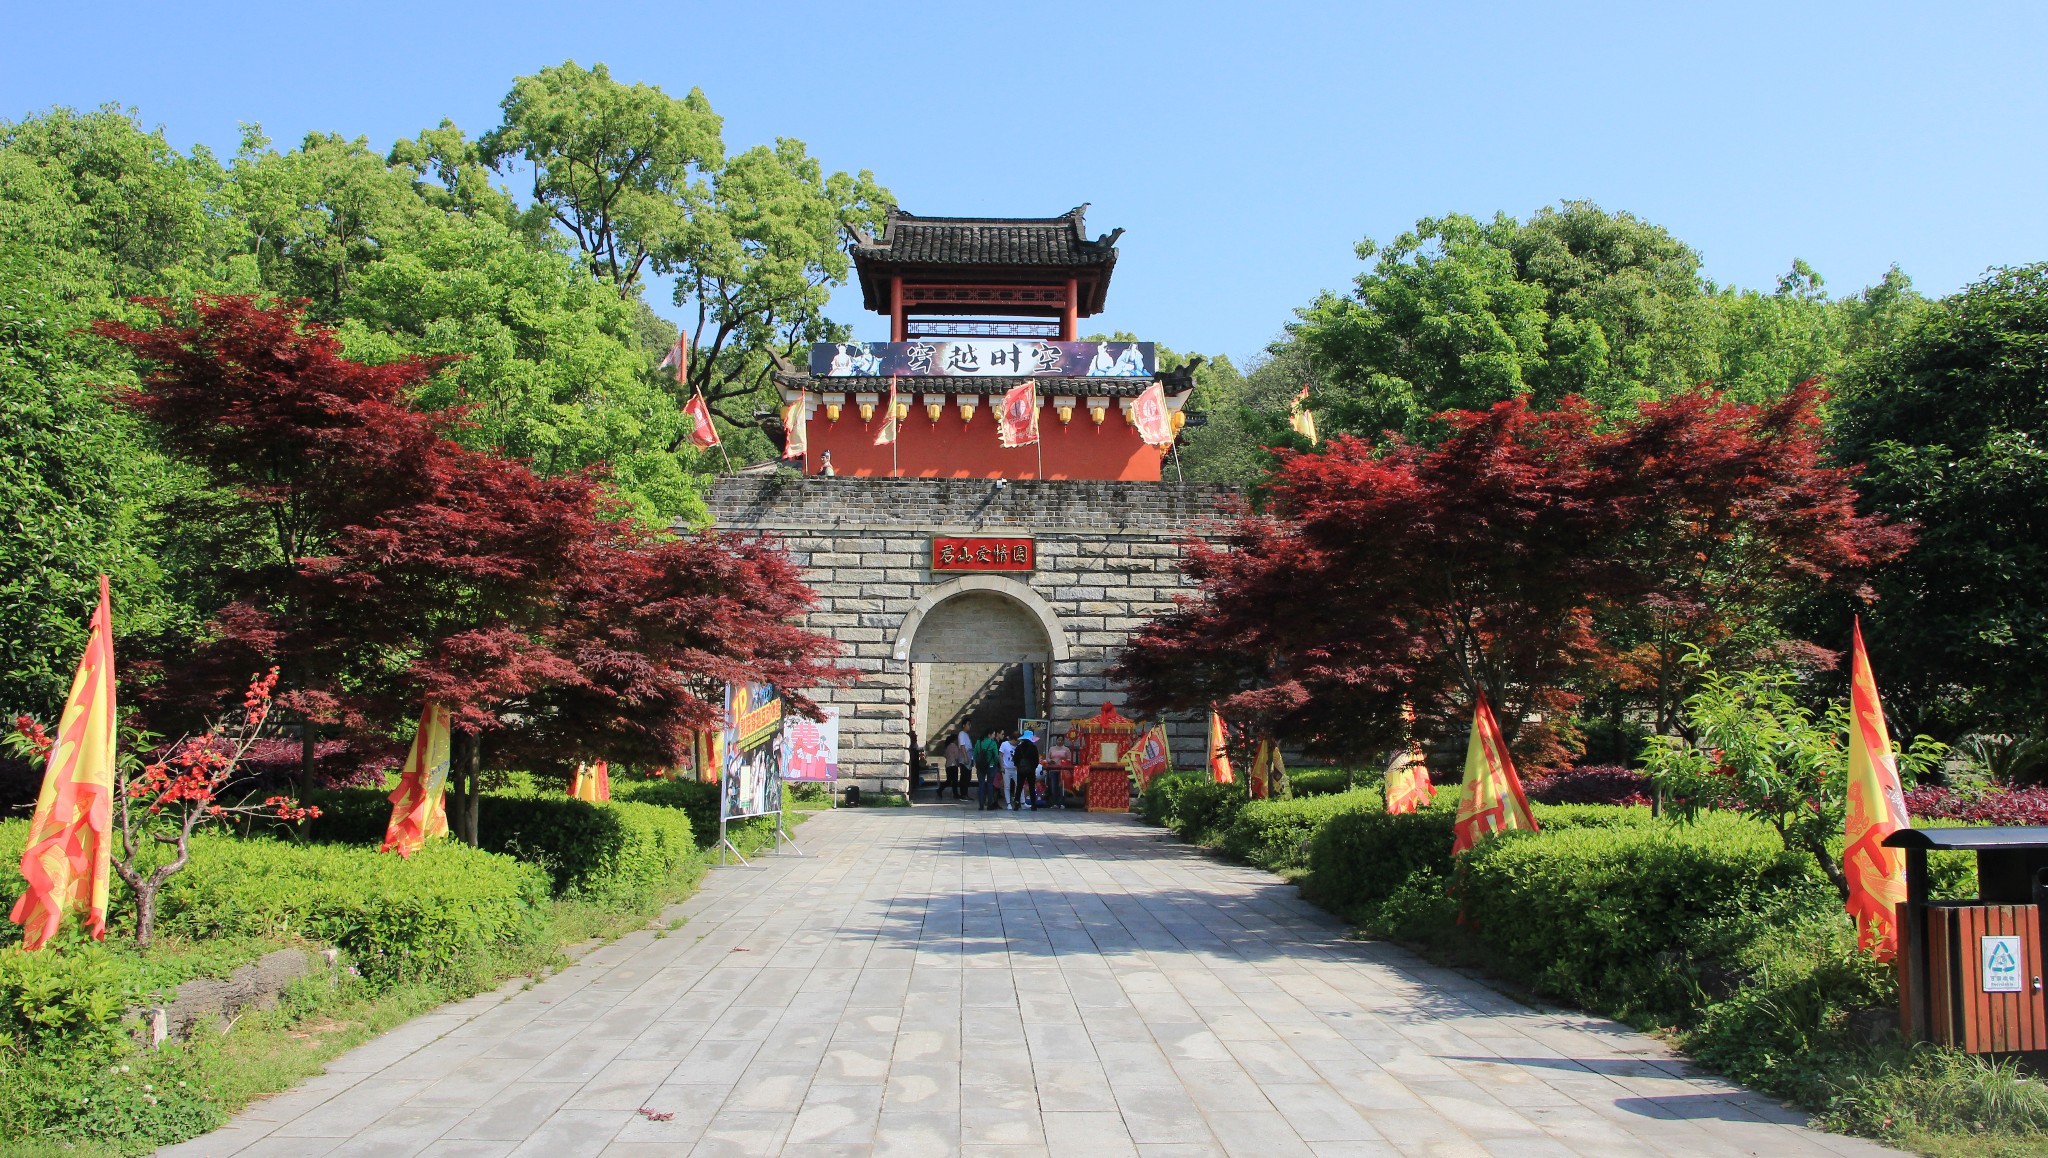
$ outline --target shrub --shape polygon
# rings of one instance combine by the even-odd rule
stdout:
[[[1916,820],[1937,819],[1996,826],[2025,826],[2048,825],[2048,788],[2035,787],[2012,790],[1995,790],[1978,795],[1943,787],[1919,787],[1906,793],[1907,810]]]
[[[1429,808],[1398,816],[1372,810],[1346,810],[1331,816],[1310,839],[1304,893],[1317,903],[1378,931],[1402,936],[1413,931],[1413,920],[1395,921],[1380,909],[1416,877],[1413,889],[1440,894],[1451,872],[1455,791],[1440,790],[1435,803]],[[1638,826],[1653,822],[1647,809],[1589,805],[1534,805],[1531,811],[1545,832],[1588,827]],[[1412,918],[1422,902],[1411,896],[1406,909]]]
[[[1354,782],[1357,774],[1353,770],[1340,768],[1305,768],[1288,771],[1287,782],[1289,791],[1295,798],[1334,794],[1347,791],[1357,786]]]
[[[163,931],[200,939],[241,936],[302,939],[335,945],[351,956],[365,978],[376,984],[460,970],[467,956],[487,946],[528,941],[538,934],[548,893],[548,878],[536,867],[452,841],[436,841],[409,859],[359,846],[311,845],[210,835],[195,840],[192,866],[166,884],[161,921]]]
[[[690,817],[697,847],[714,848],[717,838],[720,802],[717,785],[693,780],[665,779],[649,779],[613,783],[614,800],[625,800],[682,810]],[[790,785],[784,789],[788,792],[800,786]]]
[[[1298,799],[1251,801],[1239,808],[1229,826],[1219,834],[1222,851],[1236,859],[1277,872],[1307,868],[1309,843],[1317,831],[1340,813],[1355,811],[1384,812],[1384,801],[1378,789],[1360,789],[1331,795],[1318,795]]]
[[[479,833],[484,847],[541,867],[549,873],[554,894],[616,907],[639,905],[697,851],[690,816],[678,809],[621,799],[597,805],[567,797],[522,797],[486,796]]]
[[[1196,843],[1205,843],[1215,838],[1233,822],[1239,810],[1249,803],[1246,786],[1241,783],[1219,784],[1210,779],[1198,776],[1174,792],[1167,825],[1185,840]]]
[[[1180,799],[1186,792],[1202,784],[1213,782],[1207,773],[1178,771],[1163,774],[1155,778],[1141,795],[1138,804],[1138,812],[1147,823],[1170,828],[1180,809]]]
[[[666,782],[653,781],[635,785],[632,796],[597,805],[554,793],[488,794],[482,798],[479,834],[482,850],[509,855],[547,870],[554,895],[614,906],[636,906],[699,848],[696,811],[665,806],[666,798],[682,799],[682,794],[644,790]],[[372,789],[322,793],[318,798],[323,814],[313,827],[314,839],[374,845],[382,840],[391,807],[383,794]],[[709,785],[681,784],[684,789],[711,789]],[[709,829],[715,841],[715,812]],[[715,794],[704,795],[715,809]]]
[[[1310,839],[1304,894],[1321,905],[1362,924],[1376,926],[1379,907],[1413,877],[1421,877],[1437,885],[1448,877],[1451,865],[1453,811],[1447,793],[1440,793],[1436,806],[1401,815],[1369,810],[1348,811],[1333,816]]]
[[[1558,826],[1543,834],[1507,834],[1483,842],[1461,858],[1455,890],[1467,922],[1478,931],[1486,961],[1501,973],[1548,994],[1617,1015],[1682,1020],[1700,1004],[1702,970],[1720,968],[1728,947],[1707,934],[1718,928],[1756,928],[1738,917],[1774,906],[1786,895],[1824,886],[1811,871],[1804,855],[1787,851],[1771,830],[1743,817],[1712,813],[1686,825],[1661,823],[1590,827]]]
[[[1614,765],[1591,765],[1566,768],[1552,772],[1534,774],[1525,781],[1525,790],[1532,803],[1555,804],[1598,804],[1624,806],[1648,805],[1651,801],[1649,778],[1645,773]]]

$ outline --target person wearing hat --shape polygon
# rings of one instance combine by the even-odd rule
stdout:
[[[1034,790],[1038,773],[1040,758],[1034,731],[1027,729],[1021,735],[1015,746],[1013,757],[1016,765],[1020,795],[1028,809],[1035,810]]]

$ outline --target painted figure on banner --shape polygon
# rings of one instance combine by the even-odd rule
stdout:
[[[76,670],[46,761],[45,772],[20,863],[26,886],[9,915],[22,929],[22,949],[37,950],[58,932],[67,913],[78,916],[93,940],[104,940],[111,873],[111,828],[116,756],[116,695],[109,579],[101,575],[99,602],[90,619],[87,645]]]
[[[1471,848],[1484,838],[1507,830],[1539,831],[1538,825],[1531,812],[1522,786],[1484,691],[1476,697],[1473,722],[1454,827],[1454,854]]]
[[[1887,725],[1861,633],[1859,616],[1852,627],[1852,675],[1844,865],[1849,892],[1847,908],[1857,925],[1859,945],[1884,961],[1896,957],[1898,947],[1897,906],[1907,900],[1904,849],[1887,848],[1882,843],[1890,834],[1911,825]]]
[[[1004,395],[999,416],[999,440],[1004,448],[1014,448],[1039,443],[1039,401],[1035,382],[1028,381],[1011,389]]]
[[[1163,447],[1170,446],[1175,439],[1162,385],[1155,381],[1134,401],[1132,408],[1133,423],[1142,441],[1149,445]]]
[[[396,788],[389,797],[393,807],[381,851],[396,851],[404,858],[421,849],[427,841],[448,835],[444,790],[450,767],[451,742],[449,709],[430,701],[426,704]]]
[[[1164,723],[1156,723],[1141,734],[1125,757],[1126,765],[1136,777],[1141,790],[1148,787],[1155,777],[1171,770],[1171,756]]]
[[[885,375],[991,377],[1031,375],[1063,377],[1150,378],[1157,369],[1156,347],[1152,343],[1033,340],[1022,338],[948,338],[942,339],[868,343],[854,342],[820,343],[812,345],[809,370],[818,377],[880,377]]]
[[[783,778],[788,781],[819,782],[835,782],[838,774],[839,717],[838,708],[824,707],[824,720],[814,721],[795,715],[787,715],[783,718],[782,751]]]

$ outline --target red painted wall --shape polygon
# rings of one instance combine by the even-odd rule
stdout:
[[[1040,409],[1040,447],[1005,448],[1000,445],[993,410],[987,403],[976,408],[972,423],[965,423],[950,396],[938,422],[931,422],[922,403],[914,400],[899,428],[894,473],[898,477],[987,478],[1160,481],[1163,449],[1145,445],[1113,402],[1099,428],[1084,405],[1075,406],[1072,421],[1063,426],[1049,402]],[[809,451],[805,473],[820,473],[823,452],[829,451],[838,476],[892,476],[891,446],[872,444],[884,421],[879,402],[871,422],[862,423],[857,406],[849,399],[837,423],[828,422],[821,406],[808,422]]]

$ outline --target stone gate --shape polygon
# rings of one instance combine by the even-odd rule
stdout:
[[[824,689],[817,699],[840,710],[841,780],[872,790],[906,790],[913,744],[934,753],[959,720],[973,720],[978,735],[995,719],[1011,727],[1019,716],[1073,719],[1123,699],[1104,671],[1133,630],[1167,609],[1185,582],[1177,563],[1186,538],[1213,533],[1228,487],[1160,482],[834,477],[788,473],[720,479],[711,496],[712,515],[720,529],[768,532],[784,542],[820,597],[806,625],[838,640],[861,679],[850,687]],[[950,572],[934,551],[934,540],[976,537],[1029,542],[1028,567],[1000,572]],[[1181,763],[1199,763],[1205,739],[1204,720],[1169,720],[1174,750]]]

